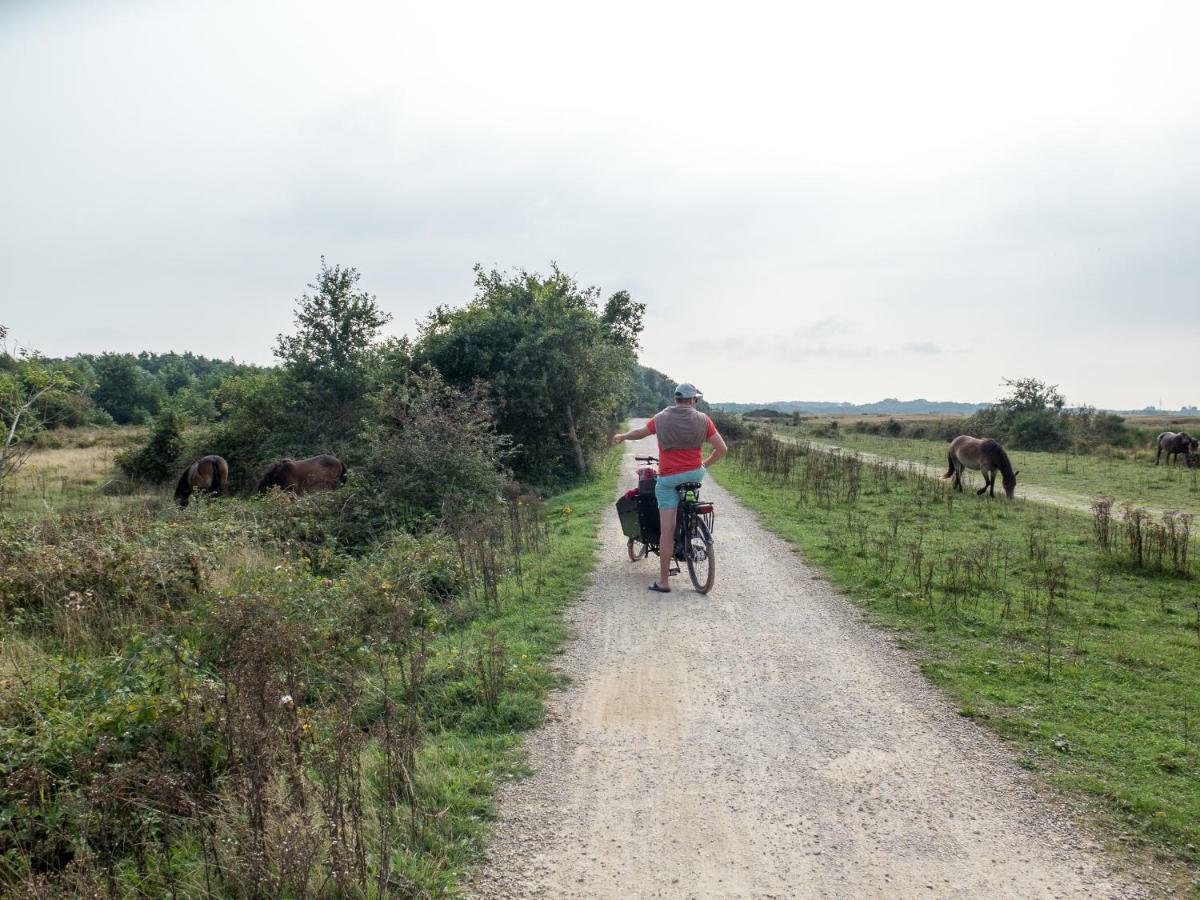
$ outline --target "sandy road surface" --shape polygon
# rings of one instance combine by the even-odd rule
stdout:
[[[486,866],[470,890],[479,897],[1138,897],[1136,888],[1107,874],[1094,844],[1043,802],[997,740],[955,713],[886,637],[863,624],[854,609],[723,490],[710,483],[705,495],[717,501],[718,581],[714,593],[702,598],[681,575],[671,596],[650,594],[654,560],[629,563],[614,511],[603,521],[601,555],[592,585],[572,614],[578,634],[561,661],[573,684],[552,698],[548,723],[528,741],[534,776],[503,789],[498,832]],[[645,441],[627,451],[622,484],[631,483],[634,452],[653,452]]]

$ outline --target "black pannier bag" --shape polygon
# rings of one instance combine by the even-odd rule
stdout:
[[[649,493],[638,495],[637,500],[642,539],[650,543],[658,543],[661,529],[657,499],[652,489]]]
[[[623,534],[627,537],[634,538],[640,538],[642,534],[639,513],[639,496],[623,496],[618,499],[616,506]]]

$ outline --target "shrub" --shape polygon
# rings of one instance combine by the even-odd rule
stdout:
[[[173,411],[167,410],[158,417],[144,445],[138,449],[118,455],[116,461],[121,470],[131,479],[157,484],[165,482],[177,476],[179,462],[183,449],[182,428],[178,417]]]
[[[759,408],[746,412],[744,415],[749,418],[767,418],[772,419],[787,418],[787,414],[783,413],[771,408]]]
[[[444,500],[453,497],[455,508],[492,508],[499,502],[507,473],[504,467],[510,440],[498,434],[483,384],[478,383],[466,391],[449,386],[436,372],[412,375],[377,399],[376,410],[362,436],[363,478],[367,488],[366,502],[379,520],[406,522],[441,517]]]
[[[714,424],[723,437],[728,441],[743,439],[751,434],[751,429],[744,421],[742,417],[734,413],[718,411],[711,411],[710,416]]]

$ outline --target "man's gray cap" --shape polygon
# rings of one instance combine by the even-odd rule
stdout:
[[[674,393],[675,397],[684,399],[697,398],[702,396],[702,392],[692,383],[682,383],[676,386]]]

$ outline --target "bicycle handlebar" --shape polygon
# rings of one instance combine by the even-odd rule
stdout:
[[[659,461],[657,457],[653,456],[635,456],[635,461],[650,463],[656,463]]]

